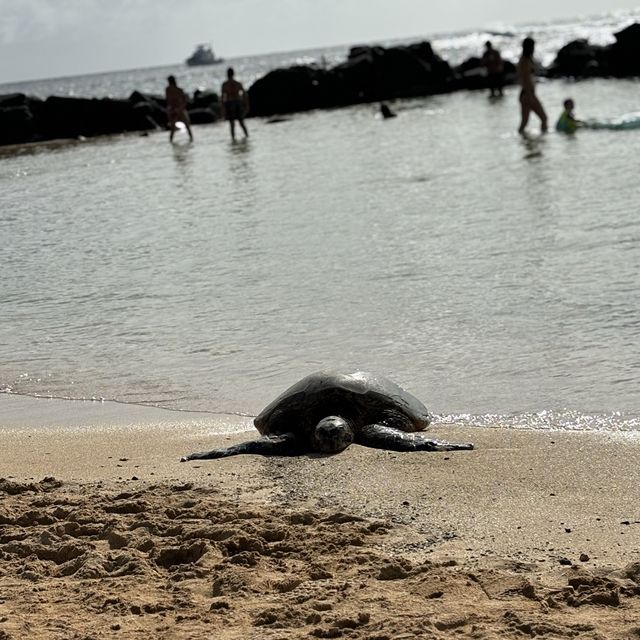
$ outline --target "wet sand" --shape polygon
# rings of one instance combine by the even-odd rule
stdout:
[[[539,432],[435,426],[434,437],[476,443],[473,452],[401,454],[353,446],[335,457],[265,458],[246,456],[214,461],[179,463],[180,455],[253,437],[247,418],[215,419],[229,434],[211,434],[212,417],[89,403],[61,403],[0,396],[0,559],[0,638],[339,638],[585,638],[640,638],[640,439],[631,435]]]

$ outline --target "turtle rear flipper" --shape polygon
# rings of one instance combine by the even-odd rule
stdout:
[[[396,451],[439,451],[472,450],[474,445],[467,443],[451,443],[443,441],[429,439],[422,434],[408,433],[395,428],[377,424],[371,424],[361,428],[356,435],[355,442],[363,446]]]
[[[294,456],[303,453],[298,438],[292,434],[265,436],[258,439],[237,444],[227,448],[216,449],[209,451],[194,453],[188,455],[181,458],[181,462],[196,460],[215,459],[244,454],[251,454],[269,456]]]

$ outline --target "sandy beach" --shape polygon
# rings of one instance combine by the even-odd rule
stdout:
[[[0,396],[1,433],[0,488],[0,639],[26,638],[365,638],[369,639],[542,637],[547,638],[640,638],[640,516],[638,495],[640,440],[626,435],[445,427],[433,429],[434,436],[476,443],[474,452],[400,454],[353,446],[336,457],[266,458],[246,456],[206,462],[179,463],[182,454],[252,437],[253,432],[210,435],[211,417],[97,403],[69,403]],[[229,418],[229,430],[251,426],[248,418]]]
[[[39,2],[8,3],[0,27],[0,344],[0,640],[301,640],[522,639],[640,640],[640,350],[639,346],[640,184],[634,171],[640,140],[640,4],[631,0],[550,2],[298,2],[170,3]],[[347,419],[357,442],[407,441],[392,428],[425,427],[432,438],[475,446],[462,451],[402,453],[351,445],[337,455],[244,456],[182,462],[187,455],[256,439],[255,416],[262,432],[301,431],[306,435],[328,412]],[[313,436],[314,448],[337,451],[351,433],[328,420]],[[189,55],[199,48],[217,53],[195,65]],[[365,429],[378,421],[392,429]]]

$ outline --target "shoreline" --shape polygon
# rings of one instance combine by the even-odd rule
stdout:
[[[532,546],[544,547],[545,535],[565,534],[564,527],[572,528],[571,544],[578,538],[614,562],[627,559],[627,552],[597,541],[604,522],[615,529],[622,522],[640,520],[635,498],[640,472],[640,433],[535,431],[454,425],[437,425],[426,432],[438,439],[474,442],[473,452],[401,453],[353,445],[336,456],[265,457],[246,455],[217,460],[179,462],[186,453],[234,444],[257,436],[249,418],[236,417],[211,426],[211,416],[179,415],[143,407],[141,413],[118,407],[96,420],[95,407],[88,406],[85,412],[65,416],[75,421],[63,428],[57,421],[25,424],[2,418],[0,477],[29,483],[50,475],[64,482],[143,486],[147,483],[186,481],[206,487],[215,482],[221,494],[243,493],[252,482],[261,483],[280,500],[292,504],[303,497],[321,506],[331,505],[354,509],[364,518],[383,512],[391,516],[401,506],[400,513],[419,522],[424,519],[423,506],[428,503],[430,513],[451,528],[472,532],[479,525],[490,536],[511,527],[513,531],[501,541],[501,551],[514,552],[522,548],[516,533],[526,524]],[[534,517],[534,513],[546,517],[548,524]],[[571,519],[582,524],[572,526]]]
[[[252,416],[246,416],[239,413],[182,410],[109,399],[91,399],[52,397],[13,393],[0,393],[0,431],[33,431],[44,430],[71,431],[78,430],[91,434],[119,429],[139,430],[153,426],[161,429],[180,428],[189,428],[208,433],[212,431],[210,424],[216,425],[213,431],[220,434],[240,432],[253,429]]]
[[[473,441],[477,449],[467,452],[399,453],[352,446],[338,455],[327,457],[266,458],[251,456],[179,463],[181,454],[245,440],[255,433],[214,434],[200,418],[176,416],[176,420],[157,421],[147,412],[133,421],[102,420],[103,428],[29,429],[15,421],[0,432],[0,498],[0,551],[4,560],[0,573],[0,637],[6,640],[21,638],[120,637],[190,638],[210,634],[225,640],[240,638],[448,638],[452,632],[463,638],[519,637],[520,633],[545,637],[630,638],[640,633],[640,515],[637,498],[640,463],[640,438],[628,434],[526,431],[441,425],[429,430],[435,437]]]

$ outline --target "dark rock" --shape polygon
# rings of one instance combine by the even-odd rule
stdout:
[[[3,109],[11,107],[16,107],[27,106],[28,100],[27,95],[20,93],[15,93],[11,94],[0,95],[0,109]]]
[[[610,46],[611,66],[613,75],[620,77],[640,76],[640,23],[635,23],[614,34],[617,42]]]
[[[408,567],[399,562],[389,562],[380,568],[380,569],[376,579],[384,581],[391,580],[400,580],[406,578],[409,574]]]
[[[480,57],[472,56],[456,67],[455,68],[455,72],[460,74],[464,74],[470,72],[477,73],[482,72],[485,68]]]
[[[453,79],[453,74],[447,62],[435,54],[427,41],[413,45],[388,48],[359,46],[352,48],[346,61],[328,70],[314,66],[296,66],[285,69],[276,69],[254,83],[249,90],[251,116],[268,116],[320,108],[336,107],[359,103],[440,93],[449,90]]]
[[[276,124],[289,121],[292,119],[290,117],[274,116],[266,120],[266,124]],[[282,477],[284,476],[280,476],[278,477]]]
[[[166,106],[166,101],[164,95],[152,94],[148,94],[137,91],[134,91],[129,97],[129,101],[133,103],[144,102],[150,102],[155,103],[164,109]]]
[[[221,118],[221,107],[218,94],[212,91],[195,90],[193,99],[188,103],[188,111],[193,124],[208,124]]]
[[[551,77],[568,76],[581,78],[586,77],[604,77],[608,76],[619,77],[629,77],[640,76],[640,23],[635,23],[615,34],[616,42],[607,46],[592,45],[588,41],[583,39],[572,41],[560,49],[553,63],[548,71]]]
[[[196,109],[190,109],[188,113],[192,124],[206,124],[214,122],[219,118],[219,114],[214,112],[211,108],[198,108]]]
[[[428,62],[413,54],[406,48],[397,48],[388,49],[373,48],[367,53],[363,54],[340,65],[335,69],[343,78],[346,91],[353,96],[368,101],[392,98],[407,95],[417,95],[428,91],[429,84],[433,84],[431,68]]]
[[[554,77],[587,77],[607,75],[610,67],[607,48],[591,44],[585,39],[578,39],[567,44],[559,50],[553,63],[548,70],[548,75]]]
[[[204,108],[210,108],[214,110],[213,108],[219,109],[219,98],[218,94],[212,91],[204,91],[199,89],[194,92],[193,98],[189,104],[189,108],[197,109]]]
[[[615,589],[609,589],[600,591],[587,595],[584,599],[585,604],[593,604],[614,607],[620,606],[620,599],[619,592]]]
[[[140,114],[144,114],[145,117],[153,122],[154,127],[167,127],[166,101],[163,97],[150,94],[144,94],[135,90],[129,97],[129,101],[135,110]]]
[[[359,47],[352,53],[347,61],[330,70],[341,80],[343,99],[349,102],[364,102],[431,94],[446,91],[453,75],[448,63],[435,54],[427,41],[411,45],[388,48],[378,47]]]
[[[0,109],[0,145],[16,144],[26,142],[32,140],[35,132],[33,115],[27,106],[23,105]]]
[[[350,48],[347,59],[350,60],[363,56],[369,56],[373,49],[383,50],[381,47],[373,47],[370,45],[357,45]]]
[[[489,77],[487,76],[485,67],[482,62],[481,58],[473,56],[469,58],[453,69],[455,78],[453,87],[457,90],[463,89],[472,90],[490,88]],[[502,62],[504,66],[503,77],[503,84],[508,85],[516,82],[516,66],[511,62],[506,60]]]
[[[634,23],[614,34],[614,35],[618,44],[626,47],[637,48],[640,44],[640,23]]]
[[[166,122],[166,114],[161,113],[144,103],[133,104],[131,108],[136,120],[140,125],[135,130],[145,132],[163,127]]]
[[[133,131],[149,130],[156,126],[151,115],[151,110],[147,107],[133,104],[128,100],[67,98],[69,97],[48,97],[34,115],[37,132],[44,139],[89,137]]]
[[[256,81],[249,89],[250,116],[263,116],[309,110],[316,108],[335,106],[334,102],[330,98],[330,84],[328,71],[308,66],[296,66],[285,69],[276,69]]]

